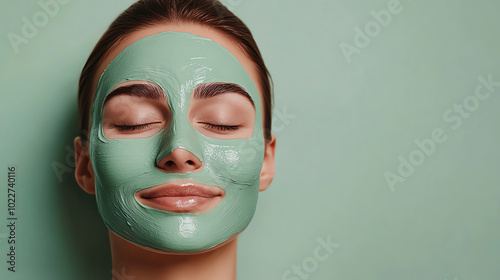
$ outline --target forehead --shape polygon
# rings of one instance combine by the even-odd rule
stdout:
[[[212,40],[222,46],[227,50],[238,60],[257,87],[261,100],[263,99],[262,90],[260,86],[261,82],[257,66],[251,58],[243,52],[239,45],[235,43],[233,39],[224,34],[224,33],[210,27],[194,23],[179,22],[177,23],[164,23],[137,30],[127,34],[118,41],[116,45],[114,45],[104,57],[98,66],[97,70],[93,79],[93,96],[94,96],[98,81],[104,70],[113,59],[128,46],[145,37],[160,33],[169,31],[190,33],[202,37]]]
[[[142,38],[128,46],[111,61],[103,73],[97,87],[96,98],[97,104],[115,87],[120,83],[136,80],[147,81],[157,84],[163,88],[169,97],[173,99],[187,97],[198,84],[213,82],[224,82],[237,84],[244,88],[255,101],[260,97],[253,81],[239,61],[226,49],[217,43],[209,39],[188,33],[168,31],[156,34]]]

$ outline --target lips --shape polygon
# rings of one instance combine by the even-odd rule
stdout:
[[[176,181],[165,184],[156,186],[142,190],[136,193],[135,197],[141,204],[157,209],[177,213],[205,213],[211,210],[221,201],[225,194],[224,190],[219,187],[201,184],[191,181]]]

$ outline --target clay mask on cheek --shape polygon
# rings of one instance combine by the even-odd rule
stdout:
[[[89,148],[95,176],[97,206],[104,222],[109,229],[120,236],[141,246],[170,253],[187,253],[204,251],[222,243],[246,228],[253,216],[257,201],[260,175],[264,153],[264,143],[261,118],[262,114],[260,97],[255,85],[244,69],[232,54],[222,46],[208,39],[187,33],[165,32],[143,38],[128,46],[111,61],[99,80],[93,105]],[[172,114],[165,128],[151,137],[136,139],[107,139],[104,135],[102,125],[103,104],[108,93],[119,84],[128,81],[148,81],[163,88]],[[193,90],[198,85],[212,82],[223,82],[238,84],[249,94],[255,104],[255,121],[252,137],[245,139],[216,139],[203,135],[193,127],[188,118],[188,110]],[[135,197],[137,191],[177,180],[191,180],[202,184],[218,186],[224,190],[225,194],[221,202],[209,212],[201,214],[167,212],[146,206],[138,202]],[[156,165],[160,160],[171,153],[176,148],[181,148],[190,152],[204,164],[201,172],[167,173],[159,170]]]

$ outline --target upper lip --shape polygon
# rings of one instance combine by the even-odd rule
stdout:
[[[210,197],[223,196],[225,191],[219,187],[201,184],[191,181],[182,181],[174,182],[176,181],[160,185],[159,185],[142,190],[136,193],[138,196],[144,199],[151,199],[161,197],[179,197],[194,196],[210,198]]]

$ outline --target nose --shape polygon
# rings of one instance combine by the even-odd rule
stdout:
[[[180,148],[175,148],[172,152],[158,162],[158,168],[162,171],[166,173],[178,173],[197,172],[201,171],[202,167],[202,162],[194,155],[190,152],[184,149]]]

